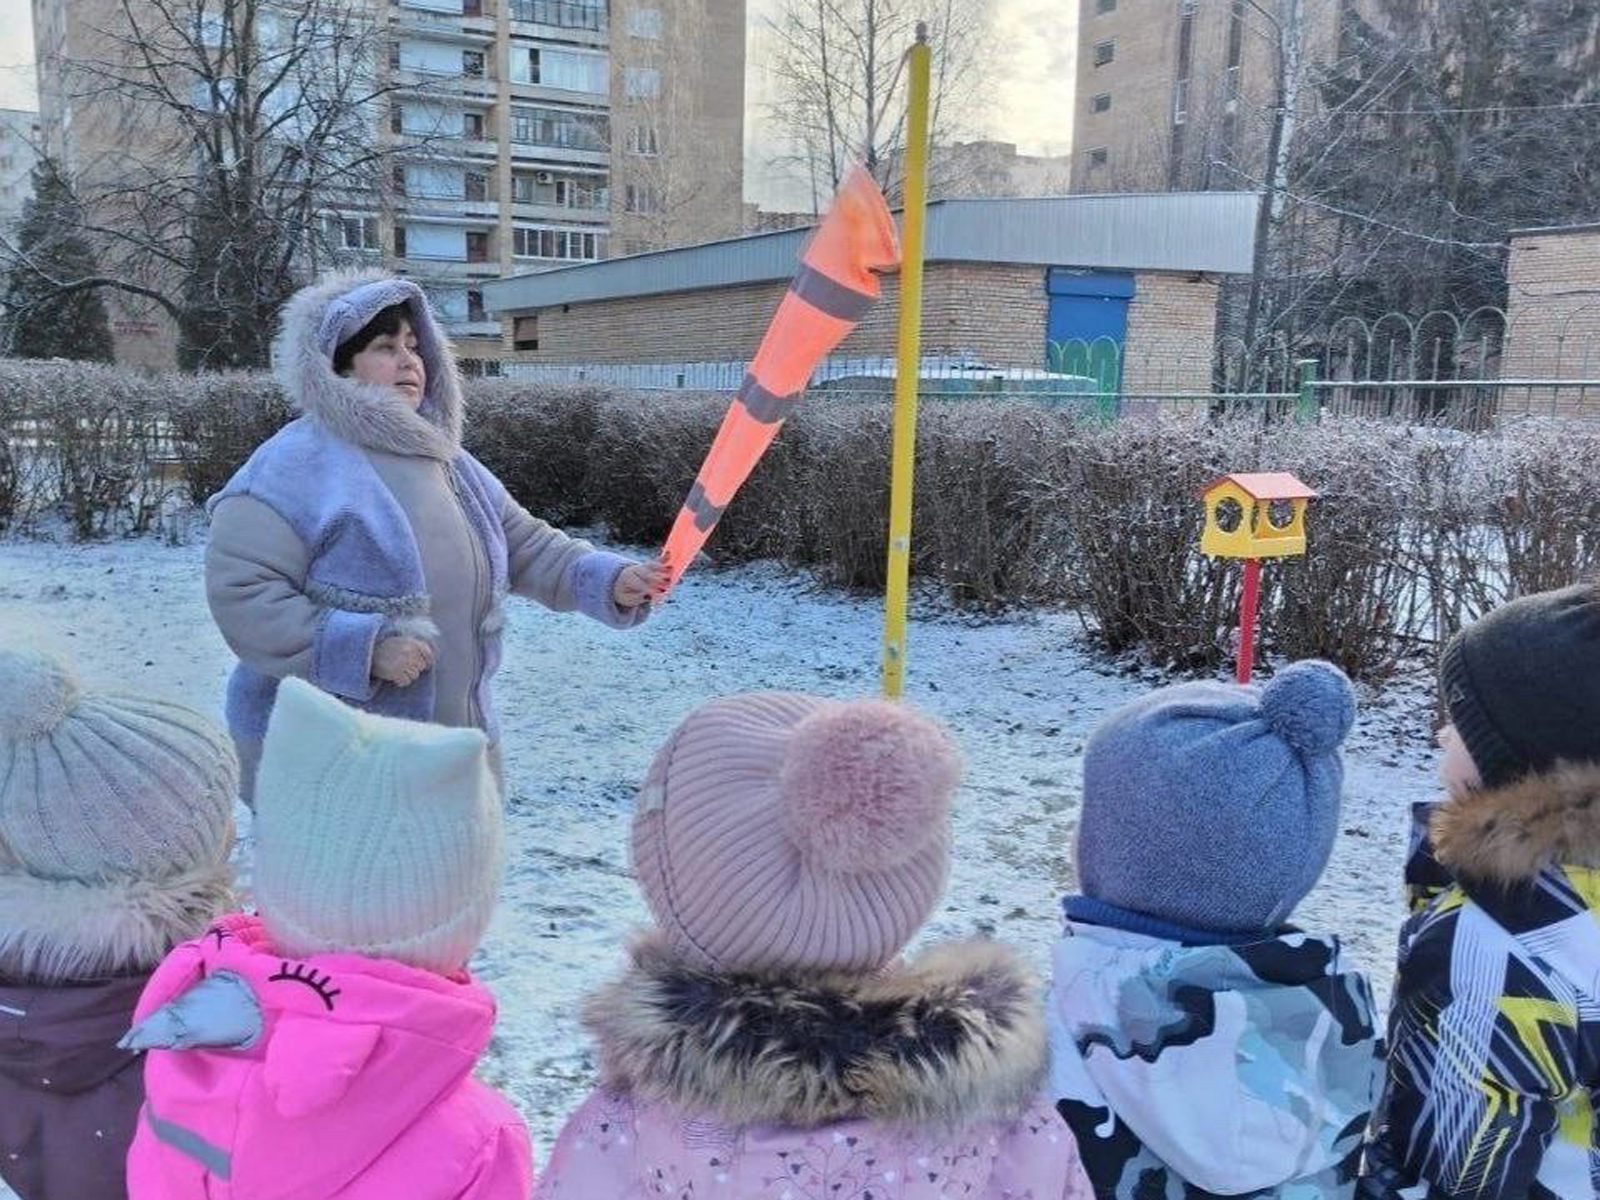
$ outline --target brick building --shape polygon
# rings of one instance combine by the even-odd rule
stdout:
[[[945,200],[929,205],[922,350],[929,359],[971,358],[996,367],[1042,368],[1053,364],[1051,346],[1116,347],[1123,391],[1209,388],[1219,276],[1250,270],[1256,197],[1247,193]],[[614,367],[673,364],[683,367],[743,360],[753,353],[794,271],[808,231],[800,228],[498,280],[484,288],[488,308],[513,322],[518,349],[536,363]],[[887,357],[895,351],[897,279],[885,278],[884,298],[839,350],[844,357]]]
[[[1074,116],[1073,191],[1236,188],[1264,176],[1270,114],[1275,100],[1279,33],[1276,19],[1289,7],[1241,0],[1078,0],[1077,110]],[[1299,0],[1300,52],[1305,69],[1331,63],[1342,53],[1341,36],[1352,20],[1376,16],[1374,0]],[[1307,72],[1300,107],[1310,104],[1313,77]]]
[[[1517,231],[1512,233],[1508,273],[1507,333],[1502,374],[1507,379],[1600,380],[1600,225],[1594,224]],[[1556,398],[1558,404],[1576,403],[1579,393],[1562,391]],[[1600,391],[1592,387],[1584,390],[1590,407],[1600,396]]]
[[[502,275],[737,234],[742,227],[746,0],[358,0],[347,7],[388,54],[378,62],[371,142],[382,163],[368,184],[329,195],[318,217],[311,268],[328,264],[381,266],[415,278],[425,288],[451,335],[471,354],[510,354],[509,336],[483,310],[481,286]],[[190,130],[173,106],[139,101],[134,89],[108,90],[94,73],[119,62],[132,79],[149,74],[137,57],[128,63],[134,19],[174,55],[175,70],[193,72],[194,36],[208,55],[220,55],[227,21],[231,42],[270,47],[292,35],[299,6],[287,0],[237,6],[109,0],[32,0],[44,142],[84,192],[120,194],[157,160],[182,152]],[[175,324],[157,307],[123,293],[108,292],[118,361],[168,367],[175,354]],[[117,229],[132,218],[109,203],[97,223]],[[195,97],[197,114],[230,99]],[[295,104],[296,88],[285,84],[277,101]]]

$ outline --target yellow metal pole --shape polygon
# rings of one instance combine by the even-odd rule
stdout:
[[[903,695],[907,650],[907,616],[916,424],[920,375],[923,281],[929,129],[930,52],[926,25],[918,24],[916,44],[910,50],[905,192],[902,225],[902,263],[900,268],[898,350],[892,452],[890,519],[882,674],[884,696],[893,699]]]

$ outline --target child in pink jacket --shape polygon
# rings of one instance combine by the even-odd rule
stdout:
[[[935,945],[908,959],[898,957],[941,897],[950,864],[949,804],[960,773],[956,751],[941,728],[906,708],[879,702],[836,703],[798,694],[766,693],[716,700],[693,713],[658,754],[639,797],[633,830],[633,865],[657,926],[634,946],[626,973],[591,1000],[586,1019],[598,1043],[603,1085],[568,1119],[538,1193],[541,1200],[702,1200],[1092,1200],[1072,1136],[1040,1099],[1048,1057],[1045,1025],[1034,980],[1011,950],[983,942]]]
[[[505,860],[500,803],[484,736],[476,730],[424,725],[358,712],[299,680],[286,680],[269,726],[258,780],[254,885],[260,916],[230,915],[168,956],[143,993],[126,1046],[147,1050],[146,1103],[129,1160],[129,1200],[527,1200],[533,1188],[532,1152],[524,1125],[504,1099],[471,1077],[496,1021],[494,998],[464,970],[494,907]]]

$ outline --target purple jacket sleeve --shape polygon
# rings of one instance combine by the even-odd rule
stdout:
[[[371,674],[372,654],[385,620],[382,614],[329,609],[318,631],[313,648],[312,667],[308,680],[323,690],[348,699],[366,701],[372,698],[379,686]]]
[[[591,550],[573,564],[573,588],[580,612],[613,628],[620,629],[634,628],[648,618],[650,607],[648,603],[632,609],[622,609],[615,604],[613,594],[616,581],[621,572],[631,564],[631,560],[607,551]]]

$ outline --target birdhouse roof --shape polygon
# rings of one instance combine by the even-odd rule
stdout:
[[[1294,500],[1314,498],[1319,494],[1288,472],[1270,473],[1243,473],[1224,476],[1214,481],[1203,490],[1202,495],[1207,496],[1225,483],[1233,483],[1254,499],[1260,501]]]

